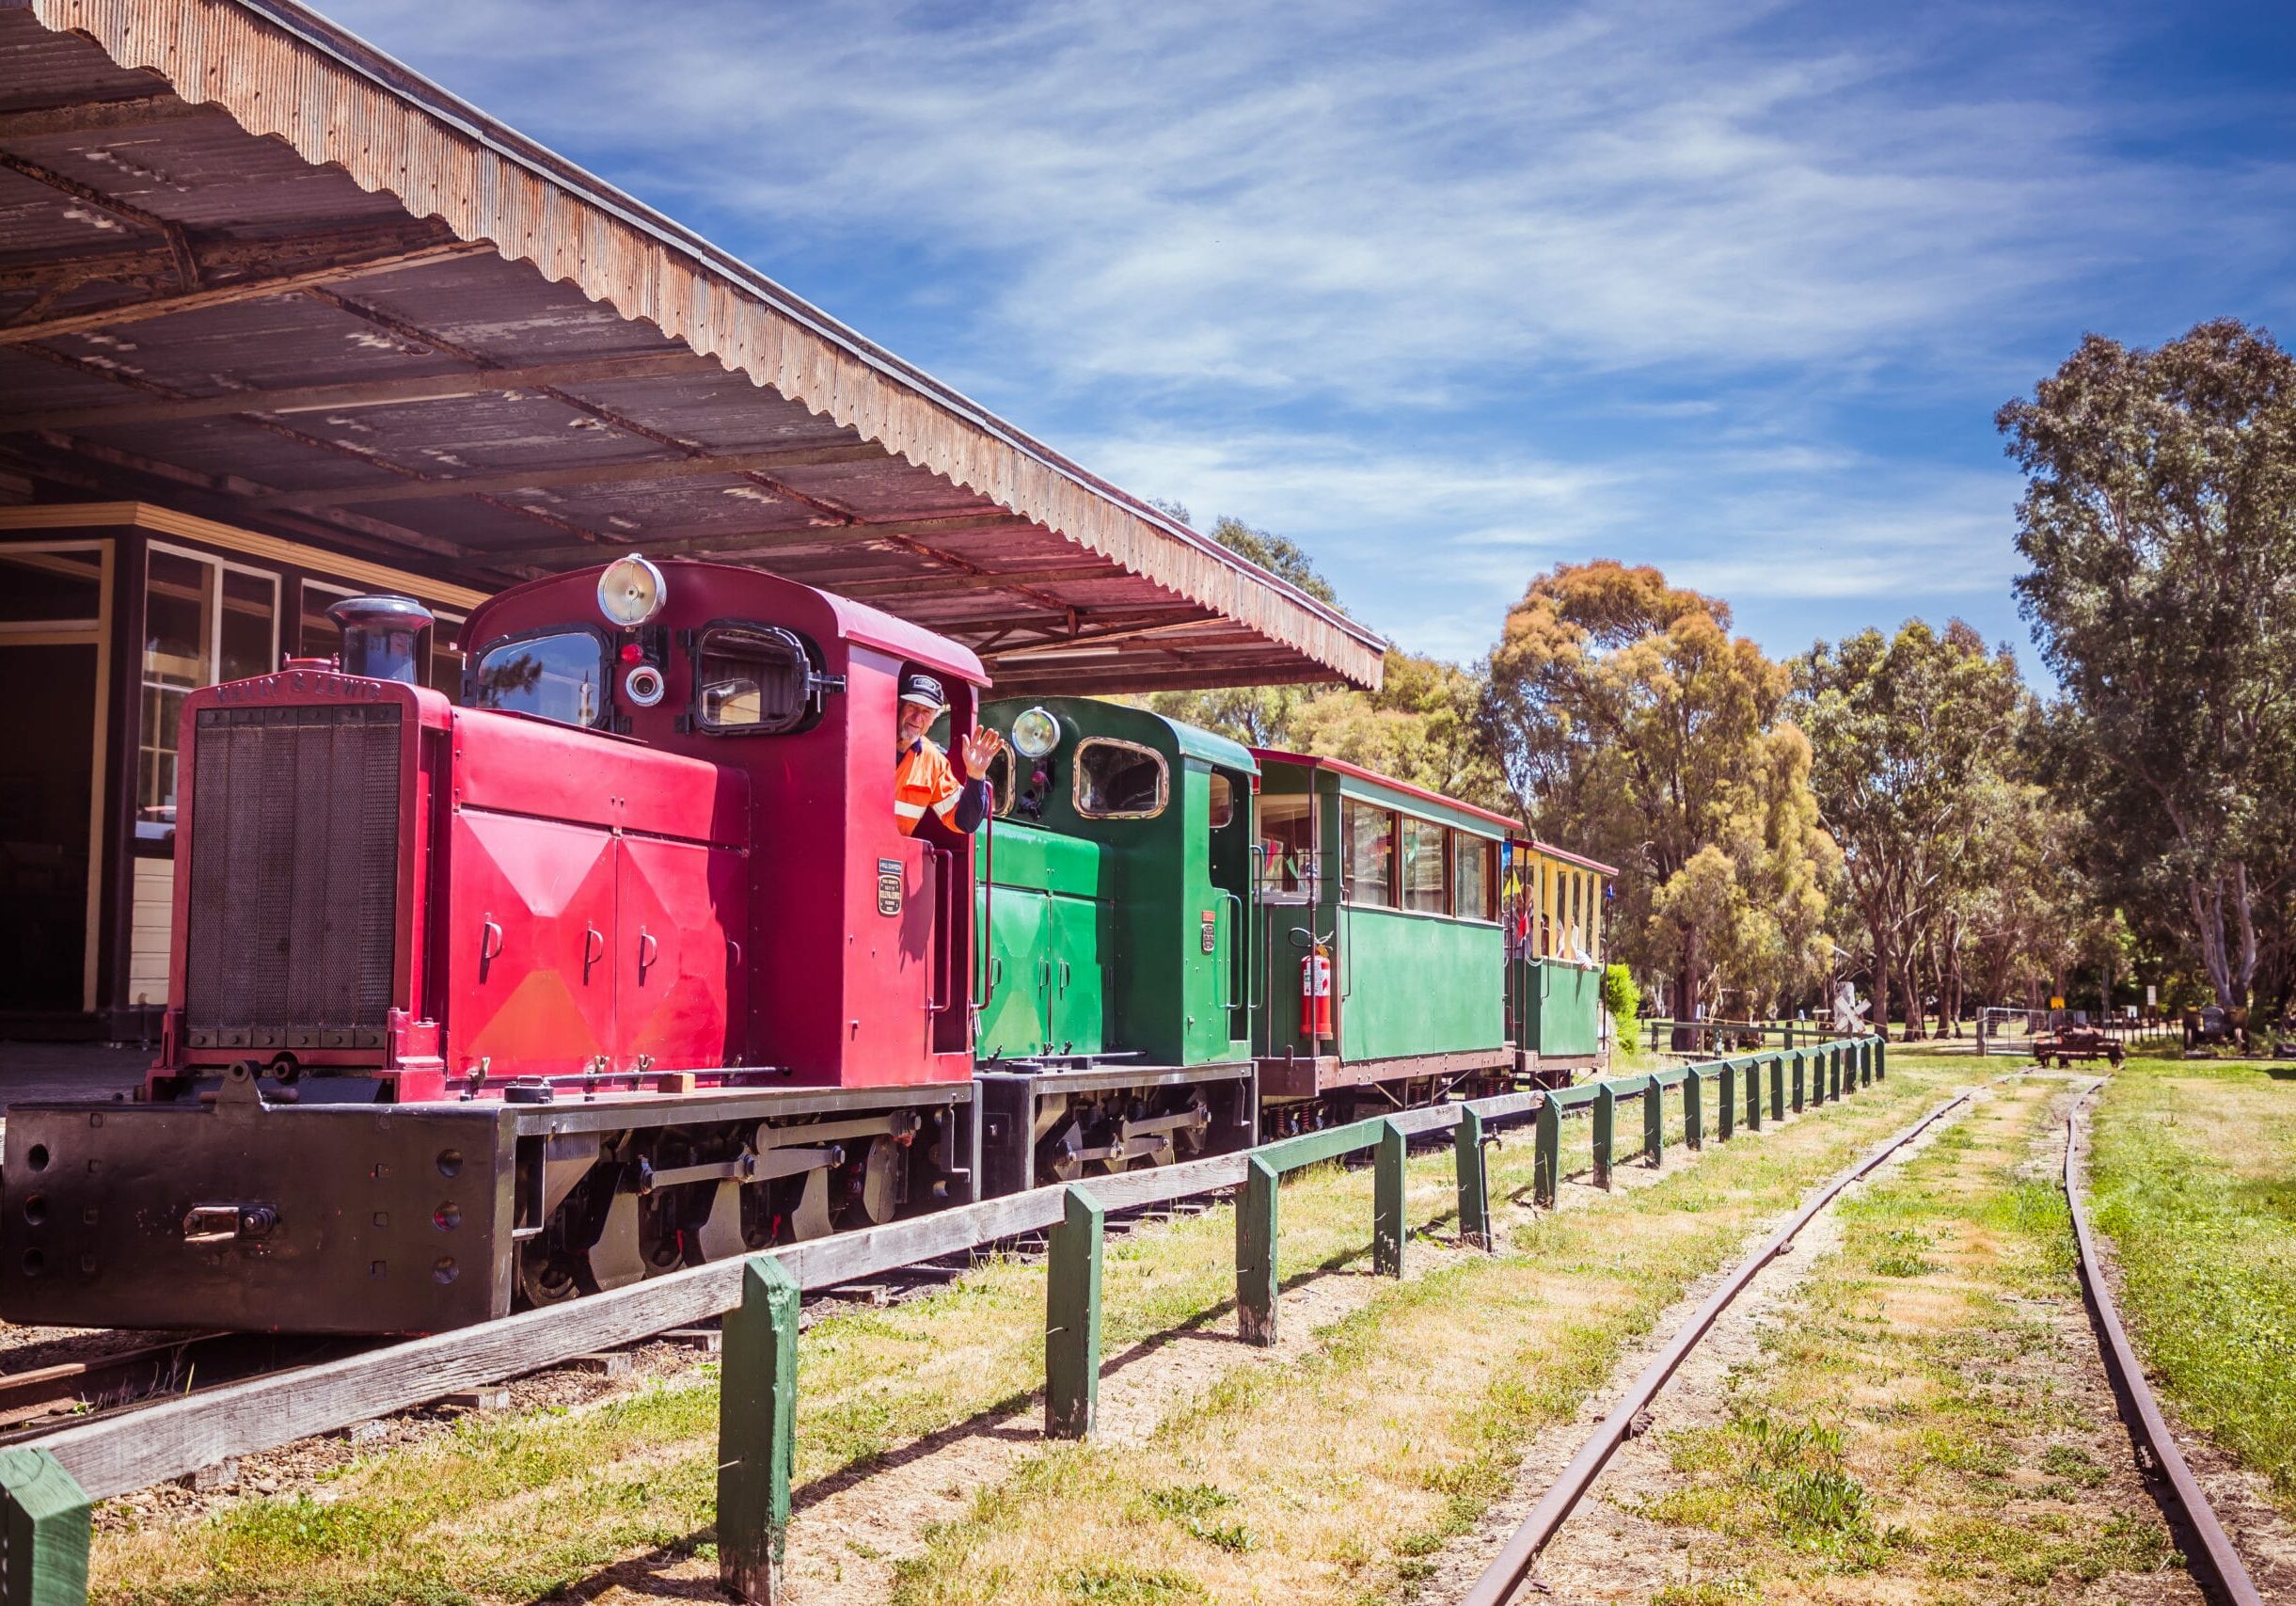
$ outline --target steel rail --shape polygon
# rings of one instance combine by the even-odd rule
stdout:
[[[2225,1598],[2234,1606],[2262,1606],[2262,1598],[2177,1447],[2138,1362],[2101,1270],[2083,1202],[2077,1161],[2085,1106],[2102,1082],[2098,1082],[2082,1092],[2067,1115],[2063,1183],[2078,1243],[2082,1286],[2092,1319],[2103,1335],[2102,1350],[2119,1394],[2132,1408],[2127,1416],[2134,1439],[2148,1452],[2168,1481]]]
[[[1931,1125],[1971,1099],[1978,1089],[1972,1086],[1947,1100],[1832,1178],[1753,1253],[1741,1261],[1639,1375],[1461,1601],[1461,1606],[1506,1606],[1528,1579],[1541,1553],[1631,1431],[1635,1422],[1719,1316],[1762,1268],[1786,1249],[1799,1232],[1845,1189],[1868,1174]]]

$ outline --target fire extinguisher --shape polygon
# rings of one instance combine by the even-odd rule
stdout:
[[[1319,942],[1302,963],[1299,1031],[1302,1036],[1313,1039],[1332,1036],[1332,977],[1328,949]]]

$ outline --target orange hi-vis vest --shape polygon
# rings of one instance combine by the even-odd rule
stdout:
[[[954,828],[954,815],[962,789],[944,753],[931,740],[922,739],[900,755],[895,778],[895,811],[903,835],[913,835],[928,808],[939,815],[943,824]]]

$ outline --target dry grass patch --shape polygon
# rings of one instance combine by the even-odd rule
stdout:
[[[1506,1489],[1523,1444],[1536,1430],[1564,1419],[1609,1372],[1623,1344],[1808,1185],[1934,1097],[1937,1085],[1967,1068],[1914,1066],[1837,1109],[1710,1149],[1695,1166],[1674,1164],[1641,1185],[1549,1216],[1510,1212],[1505,1256],[1465,1258],[1407,1284],[1389,1286],[1360,1312],[1322,1332],[1318,1349],[1291,1368],[1237,1370],[1202,1399],[1175,1412],[1145,1445],[1063,1448],[1037,1457],[976,1500],[971,1519],[937,1529],[925,1552],[900,1567],[896,1599],[909,1603],[1168,1599],[1352,1600],[1412,1588],[1432,1554]],[[1214,1503],[1211,1538],[1168,1510],[1199,1497]],[[1528,1144],[1503,1152],[1520,1182],[1494,1183],[1501,1198],[1528,1180]]]

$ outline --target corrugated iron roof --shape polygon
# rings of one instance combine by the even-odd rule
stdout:
[[[0,450],[40,481],[113,496],[173,486],[202,514],[426,555],[447,574],[494,580],[591,562],[617,548],[742,560],[857,596],[964,641],[988,659],[1001,687],[1092,691],[1338,677],[1376,684],[1381,644],[1363,628],[1095,476],[701,239],[299,7],[277,0],[0,0]]]

